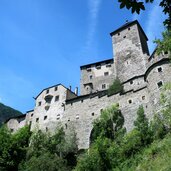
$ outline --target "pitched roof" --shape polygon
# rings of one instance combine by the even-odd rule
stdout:
[[[133,26],[131,25],[137,24],[139,29],[140,29],[143,34],[148,42],[148,39],[144,31],[141,26],[137,20],[135,20],[131,22],[128,22],[120,27],[114,31],[109,34],[112,36],[117,33],[127,28],[128,27]]]
[[[111,62],[113,62],[113,58],[109,59],[97,62],[84,65],[80,66],[81,69],[86,68],[84,67],[88,68],[92,66],[93,65],[98,65],[102,63]]]
[[[38,97],[42,92],[51,88],[56,87],[61,85],[62,86],[69,91],[74,94],[76,94],[62,84],[60,83],[61,84],[57,84],[46,88],[41,91],[34,99],[36,100]]]

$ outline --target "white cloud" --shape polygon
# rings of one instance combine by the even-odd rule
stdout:
[[[160,0],[154,1],[154,4],[153,4],[151,9],[147,18],[146,27],[146,32],[149,39],[149,49],[151,53],[154,49],[156,45],[152,42],[156,39],[154,38],[159,38],[161,37],[161,33],[164,29],[163,24],[163,22],[165,18],[165,16],[162,11],[162,8],[159,6]]]
[[[90,22],[89,27],[88,34],[86,43],[85,50],[89,50],[92,46],[93,41],[95,32],[96,32],[96,28],[98,23],[98,16],[100,8],[100,7],[102,0],[88,0],[89,16],[90,14],[89,19],[89,24]]]

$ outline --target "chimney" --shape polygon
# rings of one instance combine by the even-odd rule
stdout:
[[[75,90],[75,94],[78,95],[78,87],[76,87]]]

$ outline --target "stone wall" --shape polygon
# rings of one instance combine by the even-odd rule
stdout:
[[[101,62],[87,66],[83,67],[81,67],[81,82],[80,80],[81,95],[83,95],[93,93],[97,91],[106,90],[113,81],[115,77],[114,71],[114,67],[113,60],[106,60],[108,61]]]

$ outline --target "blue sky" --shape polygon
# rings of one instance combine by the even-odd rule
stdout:
[[[162,22],[164,18],[162,11],[158,6],[159,0],[156,0],[154,4],[148,6],[147,10],[139,15],[132,15],[131,12],[125,9],[121,10],[119,9],[119,5],[116,0],[74,0],[70,1],[66,0],[0,0],[0,74],[0,102],[10,106],[23,112],[34,108],[34,101],[33,97],[37,96],[42,89],[60,83],[64,84],[66,86],[72,85],[73,89],[77,86],[79,86],[80,76],[79,67],[82,65],[102,60],[108,59],[113,57],[111,37],[110,37],[109,33],[113,31],[125,23],[126,20],[132,21],[133,20],[138,19],[149,39],[149,44],[150,52],[152,52],[155,46],[153,43],[153,39],[160,37],[163,27]]]

